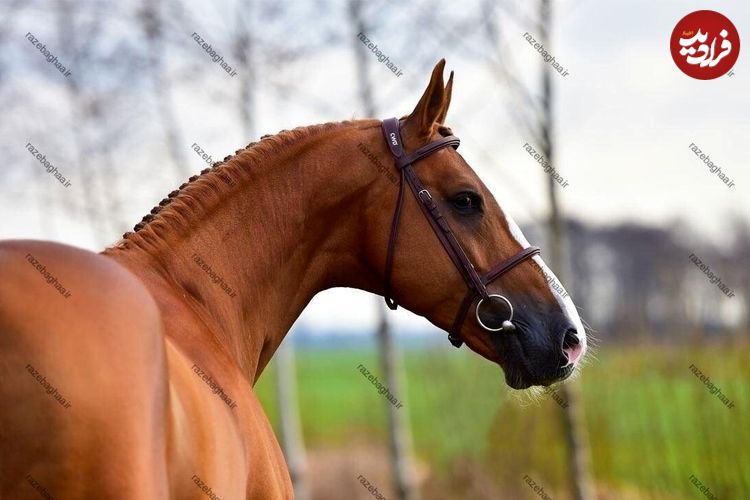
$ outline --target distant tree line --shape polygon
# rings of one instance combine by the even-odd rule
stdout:
[[[599,227],[568,219],[566,229],[572,273],[571,285],[564,283],[583,317],[595,331],[594,335],[599,338],[626,340],[644,336],[655,339],[684,341],[698,336],[705,338],[723,338],[746,335],[750,327],[750,295],[747,291],[750,283],[750,226],[747,221],[736,218],[729,223],[732,229],[729,242],[712,244],[682,223],[657,227],[631,222]],[[542,227],[532,226],[525,229],[531,240],[545,246]],[[717,278],[713,279],[690,259],[691,255],[697,256]],[[718,278],[735,296],[729,296],[719,288]]]

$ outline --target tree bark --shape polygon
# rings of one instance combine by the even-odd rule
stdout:
[[[419,492],[414,480],[411,460],[412,440],[409,426],[407,409],[396,407],[384,398],[388,419],[389,451],[396,497],[400,500],[419,500]],[[352,38],[354,47],[360,99],[369,118],[377,115],[372,86],[367,71],[368,55],[357,37],[358,33],[366,33],[367,29],[362,16],[362,0],[350,0],[349,12],[354,31]],[[403,402],[404,392],[400,389],[398,358],[393,345],[392,334],[385,306],[378,297],[377,311],[378,315],[378,329],[377,334],[381,365],[386,386],[396,398]]]
[[[307,463],[299,413],[297,391],[294,346],[289,339],[279,347],[274,357],[276,380],[275,384],[278,408],[281,442],[292,482],[296,500],[309,500],[309,493],[306,470]]]
[[[561,408],[561,416],[570,467],[570,481],[572,485],[574,498],[578,500],[590,500],[594,498],[589,468],[589,450],[584,421],[583,407],[580,402],[580,389],[576,383],[566,383],[561,386],[560,391],[568,404]],[[568,271],[569,264],[565,249],[565,228],[557,193],[558,186],[551,174],[548,178],[548,194],[550,206],[550,212],[548,224],[548,239],[550,263],[561,282],[566,283],[572,288]],[[550,164],[554,166],[554,145],[552,132],[553,124],[553,97],[551,80],[552,70],[549,64],[542,62],[542,82],[541,147],[542,153]],[[549,41],[551,28],[551,0],[540,0],[539,32],[541,41],[545,46],[550,47]]]

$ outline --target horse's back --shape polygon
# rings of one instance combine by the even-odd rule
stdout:
[[[164,346],[158,309],[147,290],[132,274],[106,257],[87,251],[53,243],[21,240],[0,242],[0,402],[0,498],[36,498],[43,489],[56,498],[167,498],[163,423],[167,398]]]
[[[194,370],[194,364],[168,335],[155,299],[137,277],[108,257],[68,246],[40,241],[0,241],[0,498],[36,498],[45,492],[55,498],[205,498],[204,481],[221,491],[225,498],[292,498],[291,485],[283,457],[262,407],[247,380],[238,372],[222,381],[223,389],[236,398],[239,406],[230,408]],[[179,328],[197,328],[186,316]]]

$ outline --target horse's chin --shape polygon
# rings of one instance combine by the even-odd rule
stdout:
[[[511,388],[515,390],[523,390],[527,389],[533,386],[533,384],[527,381],[520,377],[509,377],[507,372],[505,376],[505,381],[507,385]]]
[[[535,380],[521,369],[517,368],[507,369],[503,369],[506,384],[513,389],[518,390],[524,390],[534,386],[543,387],[549,387],[570,377],[575,371],[575,365],[570,364],[561,369],[553,378],[545,380]]]
[[[519,367],[513,366],[503,366],[504,379],[507,386],[515,390],[524,390],[536,384],[534,384],[530,379]]]

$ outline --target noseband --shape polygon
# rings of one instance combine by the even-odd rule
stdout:
[[[408,155],[404,151],[400,130],[400,122],[396,117],[382,121],[382,131],[400,174],[399,194],[393,216],[386,257],[384,297],[386,303],[391,310],[395,310],[398,306],[391,293],[391,278],[395,245],[404,196],[404,183],[408,184],[417,201],[419,206],[449,257],[461,275],[468,288],[468,292],[460,306],[449,334],[449,341],[456,347],[460,347],[463,342],[460,338],[461,329],[468,311],[475,300],[479,298],[476,308],[477,323],[485,330],[511,332],[516,329],[512,322],[513,314],[512,304],[505,296],[488,293],[487,285],[522,262],[540,253],[540,248],[532,246],[521,250],[486,273],[480,276],[467,256],[430,193],[420,181],[412,167],[414,163],[447,146],[458,147],[460,140],[454,136],[448,136],[429,143]],[[509,311],[508,318],[498,327],[492,327],[481,319],[480,308],[491,301],[501,302]]]

